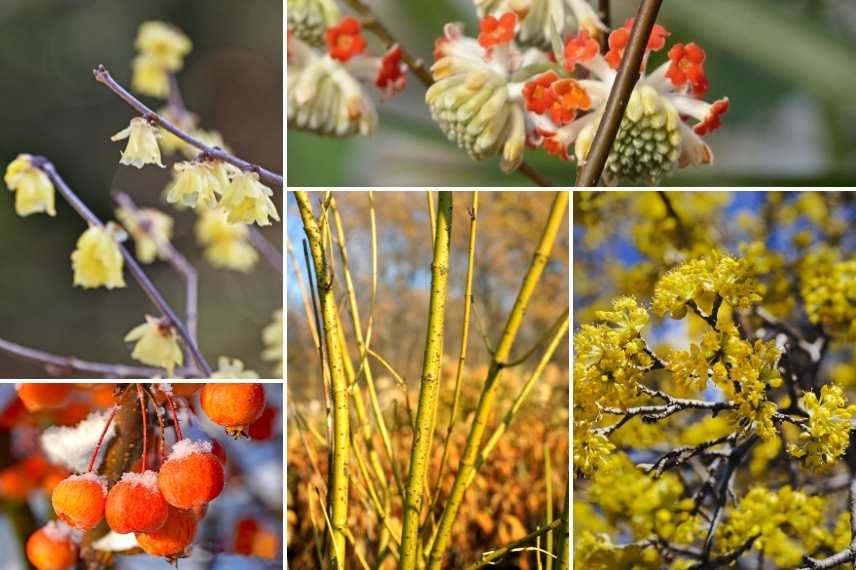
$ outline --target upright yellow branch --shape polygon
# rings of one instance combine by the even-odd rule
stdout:
[[[323,242],[322,230],[314,216],[308,193],[297,191],[295,196],[310,248],[317,282],[317,289],[321,307],[324,343],[327,350],[327,360],[330,373],[333,408],[333,419],[332,464],[329,470],[329,490],[330,530],[332,538],[330,551],[328,557],[333,568],[344,570],[347,532],[348,496],[348,469],[350,438],[348,382],[345,373],[340,341],[337,309],[333,291],[331,266],[326,258]]]
[[[561,191],[556,194],[544,229],[530,265],[505,326],[491,363],[479,400],[467,440],[464,453],[451,491],[440,519],[436,538],[431,548],[429,558],[429,570],[440,570],[444,553],[451,535],[452,526],[463,499],[464,493],[473,474],[476,470],[476,464],[479,457],[481,444],[495,400],[498,380],[509,357],[512,346],[520,327],[530,300],[533,295],[550,255],[563,219],[568,207],[568,191]]]
[[[434,245],[428,324],[414,438],[411,451],[410,468],[406,485],[406,494],[399,570],[415,570],[417,561],[420,520],[427,467],[434,435],[442,356],[443,352],[444,327],[452,214],[452,192],[442,191],[439,196]]]

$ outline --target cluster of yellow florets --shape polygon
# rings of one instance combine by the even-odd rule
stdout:
[[[806,466],[817,471],[822,471],[834,465],[847,449],[850,442],[851,419],[856,415],[856,405],[849,405],[843,391],[839,386],[830,384],[822,386],[820,397],[810,392],[805,394],[801,399],[802,406],[808,414],[808,423],[803,428],[796,443],[789,446],[788,451],[791,455],[800,458]]]
[[[739,405],[737,411],[741,417],[754,422],[757,433],[765,440],[775,436],[776,432],[772,419],[777,406],[768,400],[766,393],[768,388],[779,388],[782,384],[782,379],[777,367],[777,363],[780,355],[774,341],[765,342],[758,340],[752,343],[742,338],[736,326],[732,322],[720,324],[720,356],[711,368],[713,380],[729,400]]]
[[[594,325],[583,325],[575,336],[575,348],[574,389],[575,400],[583,405],[599,403],[603,405],[625,407],[628,399],[635,395],[635,386],[645,370],[652,365],[653,361],[646,351],[646,345],[640,334],[648,320],[648,312],[631,297],[622,297],[613,302],[611,311],[598,311],[598,317],[607,322]]]
[[[254,266],[258,259],[258,254],[248,240],[249,236],[249,230],[246,225],[229,223],[225,211],[214,209],[208,209],[200,212],[195,228],[196,237],[198,242],[205,247],[205,258],[216,267],[223,267],[240,271],[247,272]]]
[[[694,503],[691,498],[683,498],[684,486],[676,474],[668,472],[656,478],[645,473],[624,453],[616,453],[609,458],[604,466],[594,474],[587,498],[599,506],[610,520],[625,522],[635,540],[655,537],[678,544],[690,544],[697,538],[700,530],[699,522],[692,514]]]
[[[683,393],[689,394],[698,392],[704,389],[708,380],[711,363],[721,348],[720,335],[716,330],[708,330],[704,334],[700,344],[691,344],[688,351],[677,350],[672,351],[668,360],[667,369],[672,374],[676,384]]]
[[[725,256],[713,255],[708,257],[689,261],[679,266],[662,277],[655,287],[653,305],[653,311],[659,315],[670,313],[672,318],[679,319],[685,316],[689,303],[692,302],[706,314],[711,314],[717,295],[734,307],[747,308],[762,299],[763,288],[753,275],[750,264],[744,260]]]
[[[821,546],[829,544],[834,540],[831,532],[823,526],[826,502],[822,497],[812,496],[785,486],[777,490],[756,486],[747,493],[736,507],[730,510],[725,521],[718,530],[716,543],[720,552],[725,553],[737,549],[754,536],[759,536],[752,545],[755,549],[763,551],[765,559],[772,560],[779,568],[792,568],[799,565],[805,552],[814,552]]]
[[[803,298],[806,312],[811,322],[822,325],[828,334],[852,339],[856,337],[856,258],[841,262],[839,251],[828,247],[822,247],[808,254],[801,263],[800,282],[800,291]]]
[[[615,448],[606,435],[596,429],[591,421],[574,421],[573,447],[573,465],[575,470],[587,476],[592,475],[598,468],[603,466]]]
[[[151,263],[157,259],[165,259],[165,252],[162,244],[168,243],[172,237],[173,219],[169,216],[155,209],[149,208],[143,208],[132,212],[123,208],[116,210],[116,216],[130,236],[134,239],[136,247],[136,256],[139,261],[146,264]]]

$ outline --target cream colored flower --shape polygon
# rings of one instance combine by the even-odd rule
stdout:
[[[164,166],[161,161],[160,149],[157,141],[159,134],[157,129],[142,117],[136,117],[130,120],[129,127],[112,136],[111,140],[115,142],[121,140],[128,139],[128,143],[119,164],[129,165],[141,168],[147,164],[155,164],[163,168]]]
[[[124,262],[118,241],[124,238],[124,233],[114,224],[110,223],[106,226],[91,226],[78,239],[75,251],[71,255],[72,266],[74,273],[73,283],[87,289],[103,286],[109,289],[126,286],[123,276],[123,266]]]
[[[10,191],[16,192],[15,201],[15,209],[17,214],[22,217],[35,213],[45,212],[50,216],[55,216],[55,192],[54,187],[46,173],[32,164],[30,155],[21,154],[7,166],[4,181]]]
[[[168,243],[172,236],[173,221],[171,217],[157,210],[149,208],[138,210],[134,213],[120,207],[115,215],[135,241],[136,247],[136,257],[142,263],[146,264],[151,263],[157,258],[165,259],[164,254],[158,244]]]
[[[131,357],[147,365],[165,368],[171,377],[176,365],[183,365],[183,356],[174,327],[165,319],[160,319],[146,315],[146,322],[132,329],[125,337],[126,342],[136,342]]]
[[[215,192],[215,186],[221,194],[222,179],[212,175],[212,171],[202,162],[185,162],[176,163],[173,167],[175,175],[174,180],[168,190],[166,200],[171,203],[179,203],[186,206],[194,207],[201,206],[211,208],[215,207],[217,203]]]
[[[240,172],[233,177],[228,190],[223,197],[220,204],[228,213],[228,221],[232,223],[255,223],[261,226],[270,225],[269,217],[279,222],[280,219],[274,204],[270,198],[273,194],[272,190],[260,182],[258,174],[254,172]]]
[[[244,364],[240,359],[224,357],[221,356],[218,361],[218,370],[212,374],[211,379],[227,379],[231,380],[240,379],[258,379],[259,377],[255,371],[244,369]]]
[[[247,272],[254,266],[258,258],[256,250],[247,242],[248,234],[248,228],[243,224],[233,224],[228,221],[226,212],[218,209],[209,209],[201,212],[195,227],[195,231],[198,242],[205,247],[205,256],[212,265]]]
[[[275,361],[275,366],[273,373],[276,377],[281,377],[283,373],[283,334],[282,311],[281,309],[274,313],[274,320],[262,330],[262,338],[265,348],[262,354],[262,359],[266,361]]]
[[[159,21],[147,21],[140,25],[135,43],[136,48],[144,54],[150,57],[166,70],[171,72],[179,70],[183,65],[183,58],[192,50],[192,41],[176,27]]]
[[[170,87],[168,71],[154,58],[145,54],[136,56],[132,63],[132,74],[131,85],[133,90],[147,96],[162,98],[167,97]]]

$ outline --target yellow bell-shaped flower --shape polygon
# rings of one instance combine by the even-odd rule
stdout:
[[[183,354],[178,343],[177,335],[173,326],[165,319],[160,319],[146,315],[146,322],[132,329],[125,337],[126,342],[136,342],[131,357],[145,364],[166,369],[171,377],[176,365],[183,365]]]
[[[164,164],[161,161],[160,149],[158,145],[158,129],[143,118],[137,116],[130,121],[129,127],[110,137],[113,142],[128,139],[128,143],[119,164],[134,166],[140,168],[147,164],[155,164],[163,168]]]
[[[21,154],[8,165],[4,178],[5,183],[11,192],[16,192],[15,203],[15,209],[17,214],[22,217],[35,213],[45,212],[50,216],[55,216],[55,189],[46,173],[31,164],[31,155]]]
[[[135,43],[136,48],[141,52],[151,58],[167,71],[173,72],[179,70],[183,65],[183,58],[192,50],[192,42],[185,34],[175,27],[160,21],[147,21],[140,25]]]
[[[123,276],[123,259],[117,239],[124,237],[121,231],[112,223],[105,227],[99,226],[91,226],[78,239],[75,250],[71,255],[72,266],[74,274],[73,283],[86,289],[104,286],[109,289],[126,286]]]
[[[269,217],[279,222],[280,219],[275,206],[271,198],[273,191],[260,182],[258,175],[254,172],[240,172],[233,177],[229,189],[221,201],[221,205],[228,213],[228,221],[232,223],[255,223],[261,226],[270,225]]]
[[[254,266],[258,258],[257,252],[248,242],[248,228],[243,224],[235,224],[228,222],[225,211],[217,210],[204,210],[200,215],[195,227],[195,231],[198,242],[205,247],[205,256],[212,265],[247,272]]]

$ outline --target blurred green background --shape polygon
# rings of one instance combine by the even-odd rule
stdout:
[[[695,41],[707,51],[706,71],[712,87],[704,99],[711,101],[727,95],[732,104],[720,130],[705,138],[715,154],[714,166],[686,169],[664,184],[716,186],[741,185],[852,185],[856,180],[856,4],[850,0],[665,0],[658,20],[673,33],[668,43]],[[334,139],[288,131],[288,177],[290,185],[410,185],[489,186],[532,185],[522,174],[502,175],[496,159],[476,163],[451,144],[431,121],[424,99],[425,88],[410,74],[408,88],[396,98],[380,105],[380,126],[375,136]],[[446,22],[464,21],[468,35],[476,35],[477,19],[472,0],[379,0],[371,3],[390,30],[415,54],[430,62],[433,42]],[[524,158],[556,184],[572,184],[575,177],[574,163],[562,162],[538,150],[527,150]],[[639,6],[636,0],[613,0],[613,26],[621,25]],[[665,58],[665,50],[653,56],[649,70]],[[376,38],[366,34],[375,54],[379,49]]]
[[[178,78],[187,106],[199,115],[202,128],[219,130],[236,155],[282,173],[283,5],[277,0],[3,0],[0,4],[0,64],[4,85],[0,99],[0,158],[3,168],[20,152],[49,156],[66,180],[102,220],[112,218],[111,191],[126,190],[140,206],[155,206],[175,217],[175,244],[200,272],[200,345],[214,368],[219,355],[237,357],[264,376],[270,374],[271,364],[260,361],[262,329],[282,305],[281,276],[261,261],[249,275],[210,267],[193,237],[193,213],[178,212],[159,198],[170,177],[168,171],[149,166],[142,170],[118,165],[123,144],[111,143],[109,137],[126,126],[133,115],[129,107],[93,79],[91,69],[104,63],[120,83],[129,86],[136,31],[141,22],[157,18],[180,27],[195,44]],[[0,198],[0,337],[47,351],[107,362],[131,362],[123,336],[155,310],[126,271],[127,288],[119,290],[73,288],[70,255],[85,224],[57,195],[57,216],[33,215],[23,219],[14,214],[13,195],[3,187]],[[159,262],[144,268],[179,314],[183,314],[183,284],[167,264]],[[33,378],[46,375],[43,369],[0,355],[0,378]],[[265,237],[279,248],[282,242],[281,224],[264,229]],[[161,102],[143,97],[146,103],[159,109]],[[277,190],[275,199],[282,212],[282,193]]]

